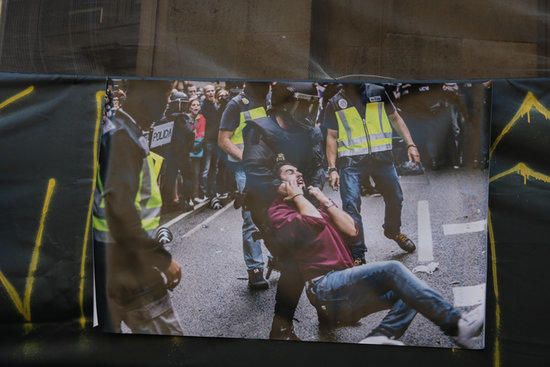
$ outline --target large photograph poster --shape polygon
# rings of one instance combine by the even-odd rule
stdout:
[[[206,82],[143,80],[111,80],[108,88],[109,104],[102,127],[98,182],[94,203],[94,251],[97,322],[104,331],[131,333],[445,347],[483,348],[485,305],[489,128],[490,85],[482,83],[401,83],[387,84],[365,83]]]

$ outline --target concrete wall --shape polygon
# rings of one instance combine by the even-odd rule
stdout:
[[[310,0],[285,0],[271,1],[237,0],[231,2],[218,0],[203,0],[199,2],[184,2],[172,0],[159,0],[157,11],[157,20],[155,28],[143,29],[140,35],[141,45],[146,51],[140,54],[145,56],[138,59],[138,73],[145,75],[168,76],[219,77],[278,78],[305,78],[308,74],[309,43],[310,35]],[[142,13],[146,19],[151,12],[143,7]],[[151,37],[151,33],[156,33],[155,38]]]
[[[371,74],[401,78],[463,78],[525,76],[536,76],[541,55],[537,55],[541,42],[548,44],[548,40],[539,38],[541,30],[548,27],[547,15],[539,14],[540,2],[536,0],[517,1],[513,0],[486,1],[464,0],[448,0],[444,1],[424,0],[411,1],[389,0],[384,1],[366,0],[324,1],[313,2],[312,33],[312,56],[316,62],[310,65],[312,76],[359,74]]]
[[[548,0],[412,0],[202,0],[198,1],[166,0],[55,0],[11,0],[3,2],[0,70],[6,71],[157,76],[195,78],[327,78],[353,74],[368,74],[410,79],[512,77],[549,76],[550,5]]]

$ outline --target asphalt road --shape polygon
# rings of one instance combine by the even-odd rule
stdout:
[[[403,223],[402,231],[411,237],[420,248],[413,254],[404,253],[393,241],[384,238],[382,230],[384,206],[382,197],[364,197],[362,211],[368,250],[367,261],[399,260],[410,269],[430,263],[430,254],[439,265],[434,274],[416,273],[419,277],[441,293],[447,299],[466,311],[478,302],[470,299],[485,295],[483,289],[463,288],[482,285],[486,282],[486,233],[483,221],[487,218],[487,171],[461,169],[429,172],[422,176],[401,177],[401,182],[404,194]],[[172,300],[179,315],[186,335],[199,336],[267,339],[271,325],[278,273],[272,273],[269,290],[252,292],[247,287],[247,274],[242,254],[241,213],[230,205],[218,212],[205,207],[171,225],[174,236],[171,253],[182,264],[183,274],[182,282],[172,294]],[[354,343],[360,341],[379,323],[386,311],[367,316],[357,325],[339,328],[327,333],[319,331],[316,312],[303,293],[296,315],[295,327],[297,335],[304,341],[328,341]],[[452,341],[422,315],[417,316],[401,340],[408,345],[453,347]],[[325,191],[339,204],[339,195],[327,187]],[[470,223],[454,228],[443,225]]]

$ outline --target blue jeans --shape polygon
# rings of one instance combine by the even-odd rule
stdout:
[[[360,231],[360,235],[357,241],[350,246],[353,258],[364,258],[364,254],[367,249],[365,244],[363,224],[361,213],[361,178],[367,175],[371,176],[375,182],[376,188],[382,195],[385,203],[384,234],[388,237],[392,237],[400,233],[401,227],[401,213],[402,209],[403,195],[395,167],[391,158],[391,154],[381,154],[377,155],[370,155],[348,158],[348,164],[340,168],[340,193],[342,201],[343,210],[349,214],[355,220],[359,227]]]
[[[388,313],[371,334],[381,334],[391,337],[398,338],[402,336],[418,312],[437,325],[448,335],[456,335],[458,321],[461,315],[459,311],[444,299],[441,295],[411,273],[404,265],[397,261],[387,261],[368,264],[337,271],[332,271],[321,278],[310,283],[307,293],[308,297],[319,313],[324,313],[328,319],[337,323],[341,321],[356,321],[370,314],[383,310],[390,309]]]
[[[218,147],[216,143],[211,142],[207,142],[205,146],[203,169],[201,173],[201,178],[200,185],[202,193],[209,197],[213,197],[218,192],[217,181],[219,161],[219,156]]]
[[[243,254],[245,263],[248,270],[258,269],[263,268],[264,264],[262,252],[261,241],[253,239],[252,234],[256,231],[256,227],[252,219],[251,212],[243,209],[242,212],[243,224],[242,228],[243,242]],[[246,181],[246,177],[244,169],[241,164],[231,164],[231,168],[233,169],[238,190],[241,194],[245,187]]]

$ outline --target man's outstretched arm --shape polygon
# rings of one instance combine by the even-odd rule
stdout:
[[[320,189],[312,186],[308,188],[310,194],[316,198],[325,208],[330,218],[338,230],[344,234],[350,237],[354,237],[358,235],[358,228],[354,220],[350,215],[339,208],[328,198],[324,194]]]

